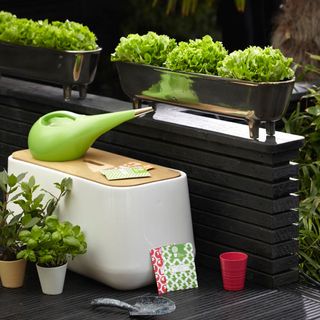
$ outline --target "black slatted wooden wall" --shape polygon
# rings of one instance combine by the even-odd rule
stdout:
[[[217,270],[219,266],[218,257],[221,252],[240,250],[249,253],[248,270],[248,279],[271,288],[296,281],[298,277],[297,265],[298,231],[297,225],[298,215],[294,209],[298,204],[298,198],[295,194],[298,188],[298,182],[295,178],[298,171],[297,165],[291,162],[296,156],[303,141],[301,137],[277,132],[276,141],[255,141],[248,139],[248,129],[246,125],[214,119],[210,116],[200,115],[196,112],[167,106],[159,106],[154,120],[151,115],[124,124],[104,135],[95,143],[95,147],[181,170],[187,172],[197,253],[197,263]],[[75,98],[69,102],[62,101],[62,89],[2,77],[0,91],[0,165],[6,167],[7,158],[13,151],[27,147],[27,135],[31,125],[39,117],[47,112],[63,109],[85,114],[119,111],[132,108],[130,104],[122,101],[91,95],[84,101],[80,101]],[[265,140],[262,131],[260,140]]]

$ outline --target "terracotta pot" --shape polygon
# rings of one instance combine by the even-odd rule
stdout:
[[[18,260],[10,261],[6,261],[0,260],[0,276],[1,282],[3,287],[10,288],[18,288],[23,286],[25,275],[26,265],[26,261],[22,259]]]

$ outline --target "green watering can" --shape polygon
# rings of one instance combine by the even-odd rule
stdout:
[[[28,138],[28,145],[32,156],[36,159],[46,161],[63,161],[74,160],[82,157],[99,136],[105,133],[124,122],[146,114],[147,113],[153,111],[153,107],[146,107],[144,108],[117,112],[105,114],[91,115],[82,115],[67,111],[57,111],[49,113],[43,116],[36,121],[30,130]]]

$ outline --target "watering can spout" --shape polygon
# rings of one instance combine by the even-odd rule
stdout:
[[[153,107],[144,107],[146,108],[94,115],[82,115],[67,111],[57,111],[49,113],[43,116],[36,121],[30,130],[28,138],[28,145],[32,156],[36,159],[46,161],[65,161],[78,159],[84,155],[88,149],[95,141],[98,137],[124,122],[144,115],[153,111]]]

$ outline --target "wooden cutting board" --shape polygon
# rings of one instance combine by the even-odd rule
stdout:
[[[76,160],[61,162],[52,162],[42,161],[34,159],[28,149],[17,151],[12,154],[12,158],[19,160],[52,169],[67,173],[68,174],[86,179],[109,186],[122,187],[136,186],[149,183],[175,178],[180,176],[180,172],[178,171],[157,165],[144,162],[139,160],[100,150],[91,147],[87,152],[84,157]],[[104,176],[100,172],[101,169],[106,168],[116,167],[127,164],[132,162],[138,163],[144,166],[151,167],[150,171],[151,177],[137,178],[118,180],[112,180],[110,181]]]

